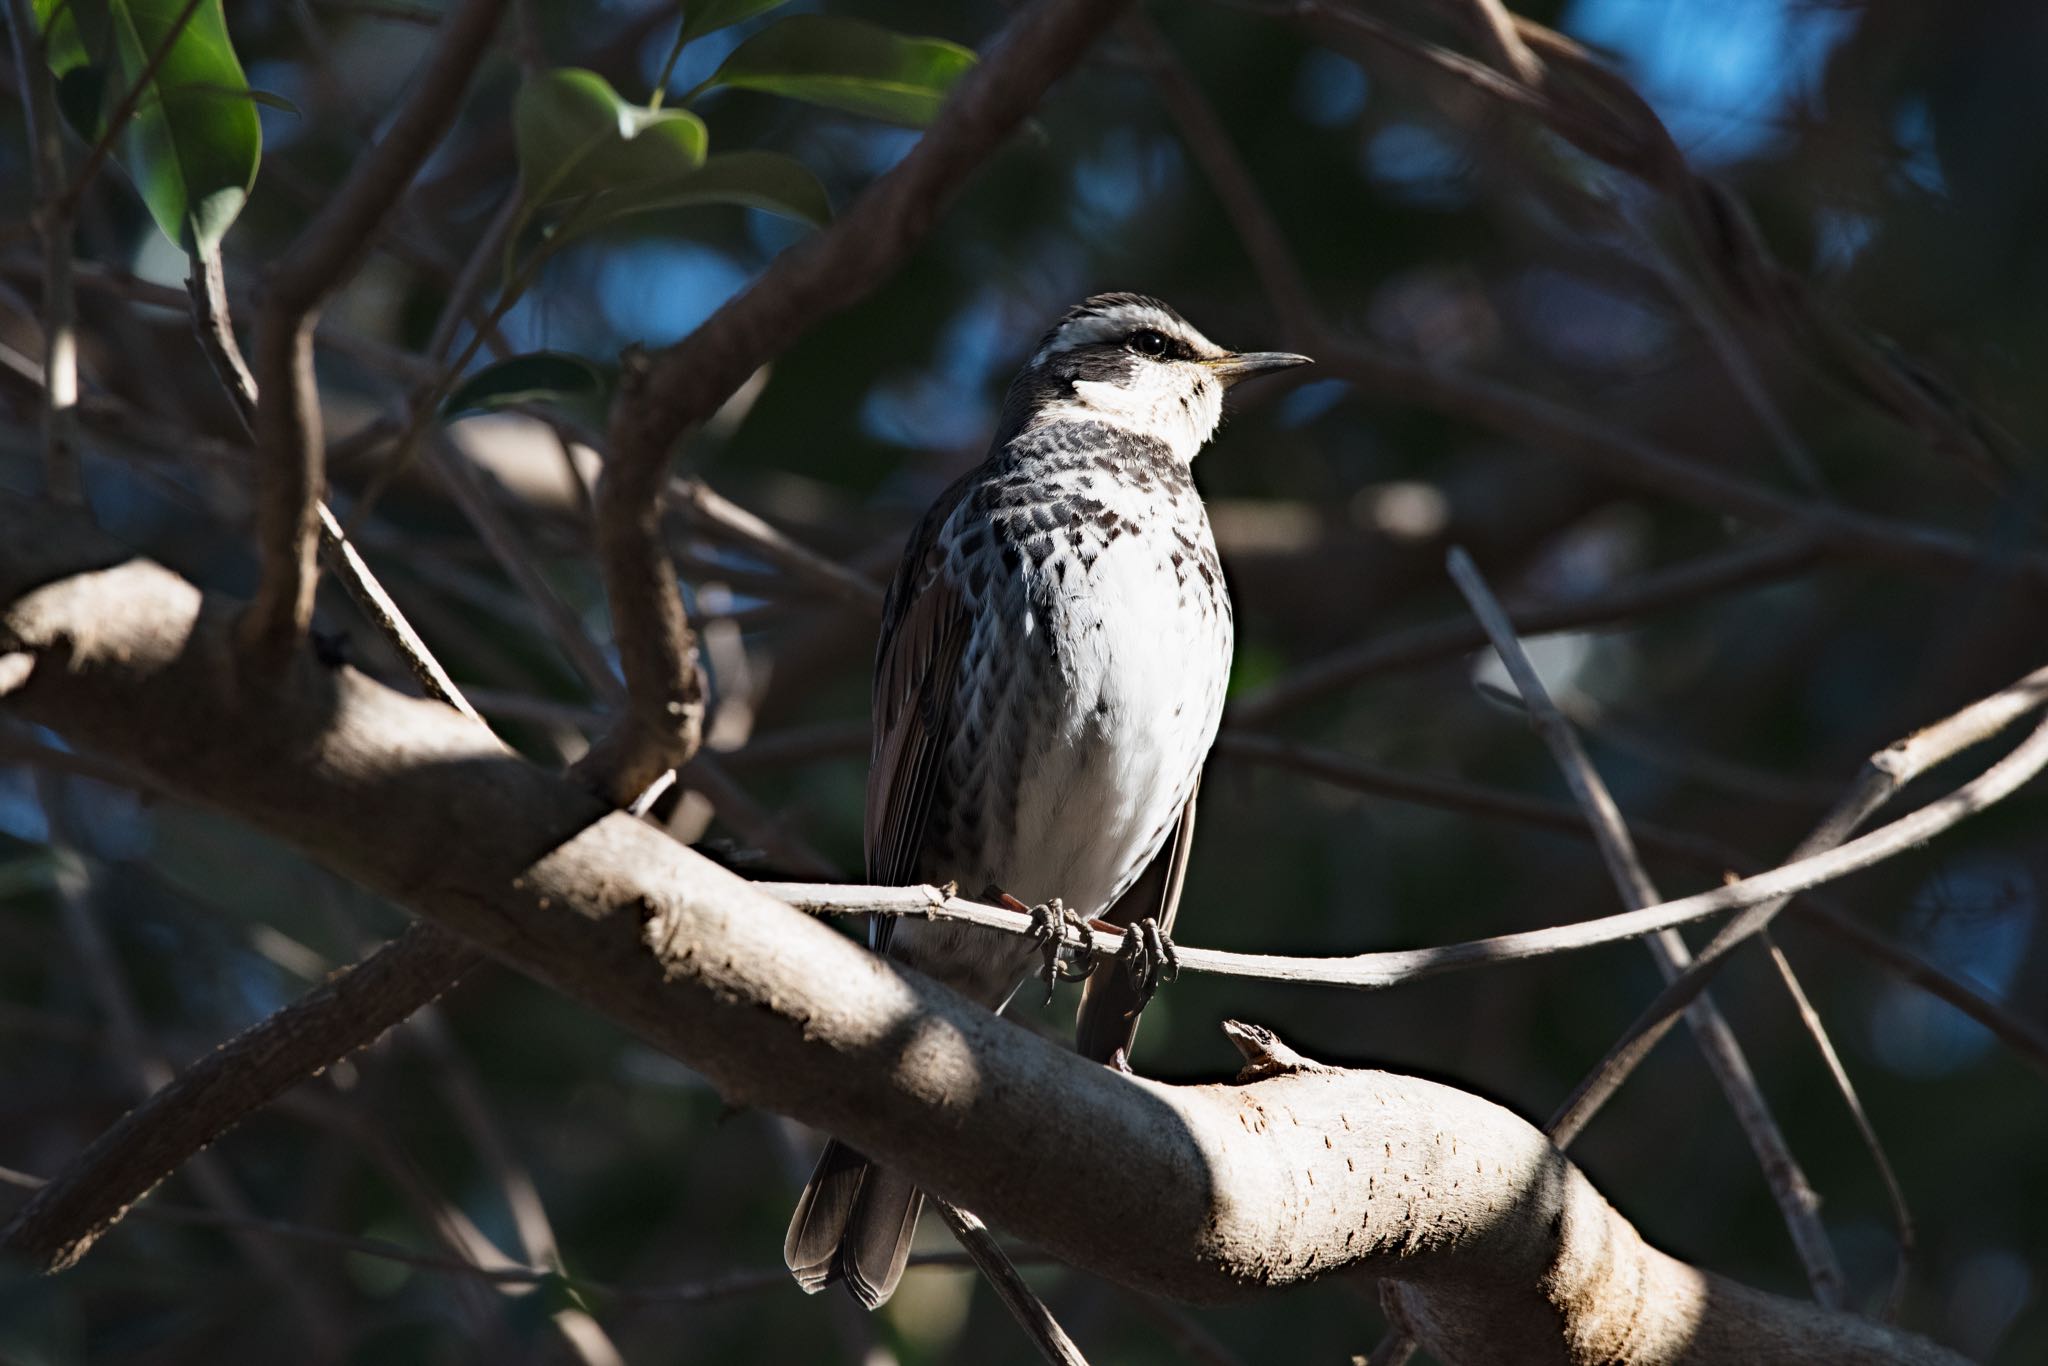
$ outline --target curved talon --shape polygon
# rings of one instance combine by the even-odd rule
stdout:
[[[1124,944],[1118,956],[1139,998],[1138,1010],[1142,1010],[1160,986],[1176,980],[1179,969],[1177,950],[1156,919],[1148,917],[1134,922],[1126,928]]]
[[[1085,922],[1055,897],[1051,901],[1027,909],[1033,920],[1029,930],[1029,938],[1039,946],[1044,961],[1038,974],[1047,984],[1046,1002],[1050,1003],[1058,981],[1084,979],[1094,971],[1096,953]],[[1063,965],[1061,961],[1062,950],[1067,947],[1067,931],[1071,928],[1079,934],[1079,946],[1076,951],[1079,968]]]
[[[1064,924],[1075,931],[1077,942],[1074,946],[1071,963],[1062,968],[1065,980],[1076,981],[1084,980],[1092,976],[1098,964],[1099,954],[1094,943],[1091,924],[1072,911],[1064,911]]]
[[[1157,939],[1156,947],[1161,957],[1161,962],[1157,970],[1158,984],[1163,985],[1176,981],[1180,970],[1177,947],[1165,931],[1154,922],[1147,921]]]

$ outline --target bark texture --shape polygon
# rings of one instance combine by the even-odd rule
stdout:
[[[866,951],[567,781],[529,765],[444,706],[408,698],[302,651],[285,671],[254,684],[233,665],[234,602],[213,598],[61,514],[0,495],[0,651],[32,661],[0,705],[135,768],[165,788],[238,816],[582,1002],[702,1072],[730,1102],[774,1109],[839,1134],[942,1197],[1075,1264],[1152,1294],[1209,1301],[1350,1272],[1399,1281],[1399,1306],[1426,1347],[1455,1363],[1956,1362],[1954,1355],[1900,1331],[1742,1287],[1657,1253],[1530,1124],[1498,1106],[1438,1083],[1269,1056],[1234,1084],[1169,1086],[1097,1067]]]

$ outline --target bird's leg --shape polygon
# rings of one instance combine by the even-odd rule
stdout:
[[[1028,937],[1039,946],[1044,960],[1040,975],[1047,985],[1046,1001],[1050,1004],[1056,984],[1062,980],[1080,980],[1089,976],[1095,968],[1096,953],[1086,922],[1056,898],[1036,906],[1028,906],[1012,895],[996,890],[992,898],[1007,908],[1030,915],[1032,921]],[[1080,941],[1075,953],[1078,966],[1063,967],[1060,960],[1069,928],[1077,932]]]
[[[1138,1009],[1142,1010],[1160,986],[1176,980],[1179,969],[1177,949],[1156,918],[1145,917],[1123,928],[1124,942],[1117,957],[1139,997]]]

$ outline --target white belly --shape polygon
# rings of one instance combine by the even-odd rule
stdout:
[[[1039,717],[1040,743],[1020,774],[1014,831],[995,869],[997,885],[1035,903],[1055,896],[1090,919],[1106,911],[1164,841],[1188,800],[1219,722],[1232,647],[1229,613],[1200,580],[1189,591],[1154,547],[1127,536],[1105,549],[1086,578],[1041,605],[1029,620],[1032,636],[1053,627],[1061,640],[1053,702]]]
[[[972,897],[996,890],[1033,905],[1057,899],[1086,919],[1102,916],[1141,873],[1172,831],[1193,791],[1219,723],[1233,644],[1232,622],[1206,518],[1184,472],[1136,469],[1117,479],[1101,475],[1084,450],[1065,482],[1049,488],[1034,471],[1028,500],[998,480],[989,499],[963,501],[941,533],[949,581],[962,585],[973,626],[959,661],[935,803],[919,855],[918,874],[933,882],[954,881]],[[1030,941],[951,924],[898,923],[892,952],[990,1005],[1001,1002],[1032,964]],[[995,555],[976,517],[990,519]]]

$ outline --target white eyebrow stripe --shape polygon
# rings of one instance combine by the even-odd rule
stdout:
[[[1157,309],[1139,305],[1120,304],[1104,312],[1073,320],[1061,326],[1032,359],[1032,364],[1040,364],[1053,356],[1084,346],[1119,340],[1138,330],[1149,329],[1183,341],[1199,356],[1221,355],[1221,349],[1184,322]]]

